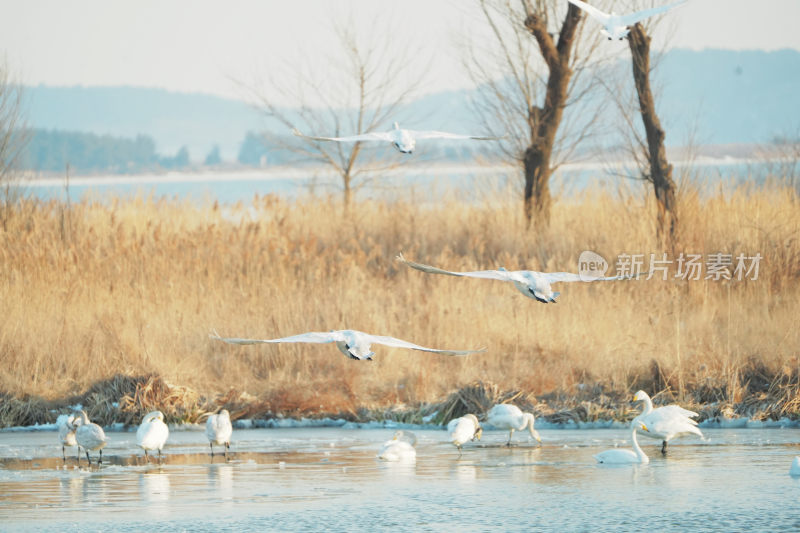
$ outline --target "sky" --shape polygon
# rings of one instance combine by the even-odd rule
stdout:
[[[318,69],[328,68],[326,51],[337,45],[330,20],[350,15],[355,32],[368,32],[377,27],[393,33],[397,44],[433,57],[424,92],[458,89],[472,85],[463,69],[454,34],[485,31],[473,0],[406,0],[402,2],[379,0],[234,0],[226,2],[203,0],[75,0],[0,0],[0,61],[3,57],[16,79],[27,85],[86,86],[109,86],[126,85],[163,88],[174,91],[197,92],[247,99],[245,87],[276,70],[305,60]],[[800,32],[795,27],[800,18],[800,0],[692,0],[669,14],[674,31],[667,45],[656,36],[655,47],[746,49],[774,50],[784,48],[800,49]]]

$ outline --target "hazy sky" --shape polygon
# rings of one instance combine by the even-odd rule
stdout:
[[[314,60],[337,43],[331,31],[330,18],[351,12],[356,30],[368,31],[378,18],[389,22],[398,42],[415,46],[422,43],[435,52],[428,90],[454,89],[470,85],[462,70],[453,34],[483,30],[475,13],[475,2],[468,0],[406,0],[402,2],[379,0],[235,0],[226,2],[206,0],[147,0],[127,1],[91,0],[0,0],[0,50],[18,79],[26,84],[71,85],[135,85],[232,96],[244,96],[232,78],[248,83],[258,74],[303,57]],[[670,13],[676,29],[669,46],[685,48],[767,49],[791,48],[800,50],[800,0],[694,0]]]

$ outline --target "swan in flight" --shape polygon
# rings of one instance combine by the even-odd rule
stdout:
[[[87,457],[87,462],[91,465],[89,451],[99,451],[98,465],[102,464],[102,448],[106,446],[108,440],[103,430],[99,425],[90,422],[88,416],[85,411],[81,410],[75,413],[74,425],[76,426],[75,434],[77,443],[79,447],[84,449]]]
[[[372,360],[374,353],[369,347],[374,343],[399,348],[404,348],[452,356],[461,356],[486,351],[485,348],[474,350],[443,350],[423,347],[406,341],[391,337],[372,335],[355,330],[337,330],[329,332],[311,332],[283,338],[264,340],[233,338],[223,338],[215,334],[210,336],[210,338],[233,344],[245,345],[263,343],[279,343],[283,342],[296,343],[335,343],[338,349],[347,357],[357,360]]]
[[[75,433],[76,429],[74,425],[75,415],[60,415],[57,421],[59,441],[62,443],[62,456],[64,463],[66,462],[65,449],[66,446],[77,446],[77,443]],[[78,462],[80,458],[80,450],[78,450]]]
[[[463,444],[476,439],[480,440],[483,431],[477,418],[474,414],[467,414],[461,417],[451,420],[448,424],[447,428],[450,440],[457,448],[459,452],[459,457],[461,457]]]
[[[604,27],[601,31],[610,40],[621,40],[627,37],[629,33],[628,27],[648,18],[665,12],[686,2],[688,0],[681,0],[677,2],[663,6],[636,12],[625,15],[608,14],[580,0],[567,0],[572,4],[584,11]]]
[[[456,140],[472,139],[475,140],[497,140],[501,138],[493,137],[466,135],[437,131],[417,131],[404,129],[400,128],[397,122],[394,122],[394,128],[387,132],[375,132],[343,137],[321,137],[304,135],[296,128],[292,130],[293,135],[309,139],[319,141],[353,142],[368,141],[382,141],[391,142],[401,153],[410,154],[414,151],[417,140],[438,138]]]
[[[208,417],[206,424],[206,435],[210,442],[211,454],[212,459],[214,455],[213,448],[214,443],[224,447],[224,456],[227,461],[227,454],[230,444],[230,440],[232,433],[232,426],[228,409],[221,409],[218,414],[213,414]]]
[[[169,436],[169,430],[164,421],[164,416],[162,412],[158,411],[154,411],[145,415],[136,435],[137,441],[137,445],[144,450],[145,457],[146,461],[148,457],[147,450],[158,450],[160,464],[162,457],[162,450]]]
[[[487,415],[487,422],[491,425],[499,429],[506,429],[510,431],[507,446],[511,446],[511,441],[515,430],[523,431],[527,428],[534,439],[541,444],[541,439],[538,433],[534,428],[534,415],[531,413],[523,413],[517,406],[509,404],[497,404],[490,409]]]
[[[640,401],[644,403],[643,412],[633,420],[639,420],[648,427],[648,431],[641,434],[649,437],[662,440],[662,454],[666,454],[668,440],[690,434],[696,434],[702,438],[703,435],[693,418],[699,416],[698,413],[685,409],[677,405],[671,405],[660,407],[654,409],[652,401],[648,394],[640,390],[634,395],[634,401]]]
[[[416,451],[415,447],[417,440],[415,435],[411,432],[399,430],[394,435],[392,439],[383,444],[377,456],[380,459],[384,461],[412,461],[416,459]]]
[[[466,272],[456,272],[448,271],[431,266],[409,261],[401,254],[397,255],[398,260],[417,270],[428,273],[504,281],[513,283],[516,289],[524,295],[543,303],[556,303],[556,298],[561,294],[552,290],[551,284],[559,282],[572,282],[611,281],[633,279],[634,276],[619,276],[588,278],[584,279],[578,274],[562,272],[546,273],[526,270],[514,271],[509,271],[501,267],[497,270],[490,270]]]
[[[639,446],[636,436],[637,430],[648,431],[648,427],[639,420],[634,419],[631,423],[631,439],[633,447],[633,451],[626,449],[613,449],[602,452],[593,456],[599,464],[644,464],[649,463],[649,459]]]

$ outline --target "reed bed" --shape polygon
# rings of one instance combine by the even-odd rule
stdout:
[[[101,202],[86,200],[69,204],[23,199],[5,207],[0,237],[0,426],[55,417],[27,413],[22,405],[34,403],[45,413],[81,398],[97,408],[90,416],[131,422],[150,408],[162,408],[171,420],[198,421],[218,406],[230,406],[234,416],[336,414],[354,419],[375,416],[412,420],[448,403],[444,399],[479,382],[498,388],[496,398],[527,401],[545,416],[625,416],[625,399],[638,388],[706,410],[704,416],[725,416],[735,412],[760,417],[800,415],[800,328],[796,328],[800,309],[800,202],[793,188],[727,189],[706,197],[687,190],[678,205],[681,229],[674,253],[762,255],[757,280],[692,280],[662,279],[586,284],[560,284],[560,303],[546,306],[522,296],[506,283],[423,274],[394,261],[398,251],[413,260],[452,270],[521,269],[576,272],[580,252],[593,249],[613,264],[618,254],[662,254],[654,227],[654,207],[648,196],[596,190],[556,203],[549,229],[526,229],[519,200],[508,193],[466,203],[454,197],[432,205],[408,201],[360,200],[345,214],[337,197],[286,201],[273,197],[255,197],[250,205],[224,206],[139,197]],[[373,363],[347,360],[333,346],[300,344],[232,346],[208,339],[214,329],[224,336],[267,338],[346,328],[393,336],[427,346],[457,349],[488,347],[488,352],[459,359],[377,346]]]

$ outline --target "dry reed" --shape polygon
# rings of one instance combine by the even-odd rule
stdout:
[[[250,206],[223,207],[141,197],[105,202],[58,203],[21,200],[7,209],[6,231],[0,231],[0,357],[2,361],[0,426],[13,424],[4,414],[11,399],[38,397],[44,404],[82,397],[101,421],[115,417],[131,423],[147,409],[159,407],[174,419],[197,421],[220,404],[233,407],[237,417],[268,413],[310,416],[332,413],[355,419],[376,415],[417,420],[422,409],[475,382],[497,383],[501,391],[519,391],[526,398],[546,398],[537,412],[550,416],[575,411],[577,417],[624,416],[624,409],[580,396],[601,389],[612,404],[638,388],[709,409],[706,416],[722,416],[726,407],[755,416],[798,416],[800,277],[800,203],[794,189],[725,190],[705,198],[689,191],[681,198],[679,251],[707,255],[718,252],[762,256],[758,280],[731,281],[658,279],[598,284],[562,284],[558,305],[543,305],[522,296],[505,283],[422,274],[393,261],[400,250],[410,259],[457,271],[495,268],[575,271],[580,252],[589,248],[612,261],[621,253],[662,254],[655,240],[653,206],[649,198],[596,190],[554,205],[552,225],[545,231],[527,231],[517,200],[508,196],[467,203],[451,198],[433,206],[404,201],[360,200],[345,217],[337,199],[308,199],[291,203],[272,197],[256,197]],[[394,336],[428,346],[459,349],[486,346],[489,351],[462,359],[377,346],[373,363],[349,361],[329,345],[269,345],[234,347],[208,339],[212,329],[225,336],[266,338],[346,328]],[[18,420],[50,419],[27,415]]]

